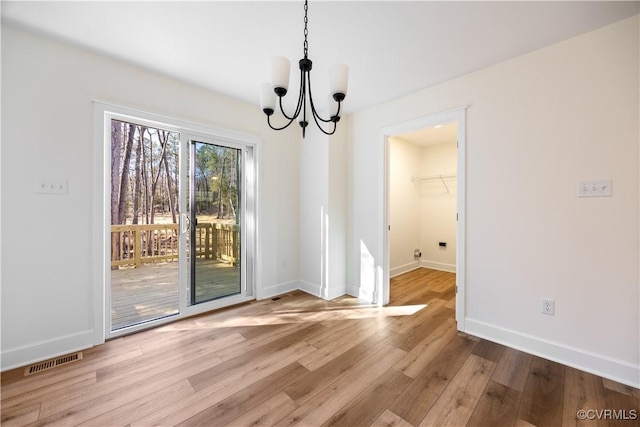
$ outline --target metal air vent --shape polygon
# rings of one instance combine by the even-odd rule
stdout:
[[[77,361],[83,359],[82,352],[77,352],[71,354],[48,360],[34,364],[25,368],[24,376],[30,375],[47,370],[63,365]]]

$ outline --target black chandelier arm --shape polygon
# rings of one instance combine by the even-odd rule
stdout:
[[[289,120],[289,124],[294,121],[297,116],[300,112],[298,111],[300,102],[298,100],[298,106],[293,116],[288,116],[284,110],[283,105],[282,98],[284,97],[279,97],[279,108],[282,115],[288,120]]]
[[[335,132],[337,128],[337,121],[328,120],[324,120],[321,116],[318,115],[313,104],[311,100],[312,111],[312,115],[317,126],[325,135],[333,135]],[[333,130],[329,131],[325,131],[323,127],[320,122],[327,123],[332,122],[333,124]]]
[[[283,115],[288,121],[286,124],[280,127],[275,127],[271,124],[270,119],[270,115],[267,115],[267,121],[270,128],[274,130],[282,130],[288,127],[296,120],[300,113],[303,107],[305,95],[305,88],[303,79],[303,72],[301,72],[301,83],[302,83],[299,95],[298,101],[295,112],[292,116],[287,115],[283,107],[283,101],[282,103],[283,96],[278,96],[279,100],[279,105],[280,111]]]
[[[336,101],[338,104],[338,108],[336,112],[335,116],[332,116],[332,120],[330,120],[336,122],[338,121],[340,117],[341,107],[341,101]],[[338,120],[333,120],[333,117],[337,117]]]
[[[292,122],[298,117],[303,106],[305,94],[304,89],[305,89],[304,84],[304,71],[301,71],[301,75],[300,79],[301,83],[297,105],[293,115],[291,116],[287,115],[283,107],[283,101],[282,103],[283,96],[278,96],[279,102],[280,111],[286,119]]]
[[[337,127],[337,123],[335,122],[333,122],[333,130],[329,131],[325,131],[322,126],[318,120],[318,119],[322,120],[321,118],[315,115],[314,114],[314,119],[317,126],[320,130],[320,131],[326,135],[333,135],[336,131]]]
[[[302,107],[304,97],[301,89],[299,96],[298,103],[295,111],[293,116],[287,115],[284,109],[282,100],[283,96],[278,96],[279,100],[279,106],[281,114],[289,121],[281,127],[274,127],[270,122],[270,115],[267,115],[267,121],[270,128],[274,130],[281,130],[285,129],[290,126],[293,122],[298,116]]]
[[[288,123],[281,127],[275,127],[271,124],[270,119],[270,115],[267,115],[267,121],[270,128],[277,131],[285,129],[291,125],[295,119],[295,116],[294,118],[289,120]]]
[[[332,118],[326,119],[322,118],[316,110],[313,100],[312,95],[310,72],[307,73],[307,77],[309,92],[309,97],[312,114],[313,115],[315,120],[319,127],[318,120],[319,120],[325,123],[333,122]]]

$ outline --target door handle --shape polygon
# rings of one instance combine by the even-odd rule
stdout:
[[[182,234],[186,233],[190,230],[191,226],[191,222],[189,216],[186,214],[182,214],[181,228],[181,232]]]

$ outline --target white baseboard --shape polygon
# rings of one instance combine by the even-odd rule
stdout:
[[[1,356],[1,370],[4,371],[49,359],[93,347],[94,343],[94,331],[90,330],[46,341],[42,341],[28,346],[6,350],[3,349]]]
[[[421,260],[423,261],[416,261],[409,263],[396,267],[390,269],[390,278],[394,277],[407,272],[412,271],[419,268],[427,268],[442,271],[456,273],[456,264],[449,264],[432,261]]]
[[[456,265],[454,264],[438,263],[440,262],[422,260],[420,263],[420,267],[427,268],[442,271],[456,273]]]
[[[300,289],[300,281],[292,281],[286,282],[263,288],[262,289],[257,299],[265,299],[290,292]]]
[[[300,281],[299,284],[299,289],[307,293],[315,296],[321,298],[320,293],[320,289],[319,285],[316,285],[309,282],[304,281]]]
[[[372,304],[372,297],[370,292],[362,292],[360,287],[356,285],[346,285],[346,295],[348,295],[357,298],[364,303],[368,304]]]
[[[304,281],[299,281],[299,289],[305,292],[315,296],[322,299],[331,300],[337,298],[346,294],[346,286],[329,288],[326,292],[320,288],[320,285],[314,284]]]
[[[421,267],[420,262],[421,261],[414,261],[410,263],[409,263],[399,266],[391,268],[390,269],[390,278],[394,277],[407,272],[417,269]]]
[[[550,341],[537,337],[467,318],[465,322],[465,332],[469,334],[501,344],[550,360],[618,382],[640,389],[640,366],[573,347],[560,343]]]
[[[347,295],[357,298],[359,293],[359,287],[355,285],[347,285],[346,290]]]

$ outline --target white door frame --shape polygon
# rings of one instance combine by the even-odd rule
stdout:
[[[384,191],[383,204],[383,276],[379,292],[378,305],[389,304],[390,294],[390,241],[389,237],[390,213],[389,175],[390,171],[389,137],[403,133],[415,131],[436,126],[442,124],[457,123],[457,137],[458,141],[457,160],[457,211],[458,217],[456,233],[456,315],[457,327],[459,331],[465,331],[466,305],[466,261],[465,256],[466,226],[466,112],[467,106],[427,116],[381,128],[380,132],[383,149]]]
[[[245,218],[246,231],[251,231],[252,240],[244,243],[245,248],[252,248],[248,257],[245,273],[252,276],[250,282],[255,286],[255,272],[259,267],[258,246],[259,242],[258,215],[258,172],[261,140],[255,136],[193,123],[102,102],[94,102],[94,159],[93,243],[94,252],[93,265],[92,301],[94,309],[94,345],[103,344],[106,339],[134,332],[173,321],[180,318],[198,314],[228,305],[255,299],[255,289],[244,289],[244,293],[223,299],[187,307],[182,305],[185,272],[180,272],[181,308],[179,315],[132,326],[115,332],[110,331],[110,317],[106,308],[110,298],[110,293],[107,289],[111,282],[110,271],[106,266],[111,257],[107,246],[111,243],[108,227],[110,211],[110,166],[106,163],[110,158],[110,146],[104,142],[110,140],[110,123],[112,118],[139,123],[181,133],[181,144],[184,135],[233,146],[243,145],[252,149],[244,150],[245,160],[250,160],[251,167],[244,171],[247,179],[251,179],[254,184],[252,188],[246,188],[246,203],[252,204],[250,218]],[[180,168],[185,167],[184,161],[186,157],[182,155]]]

